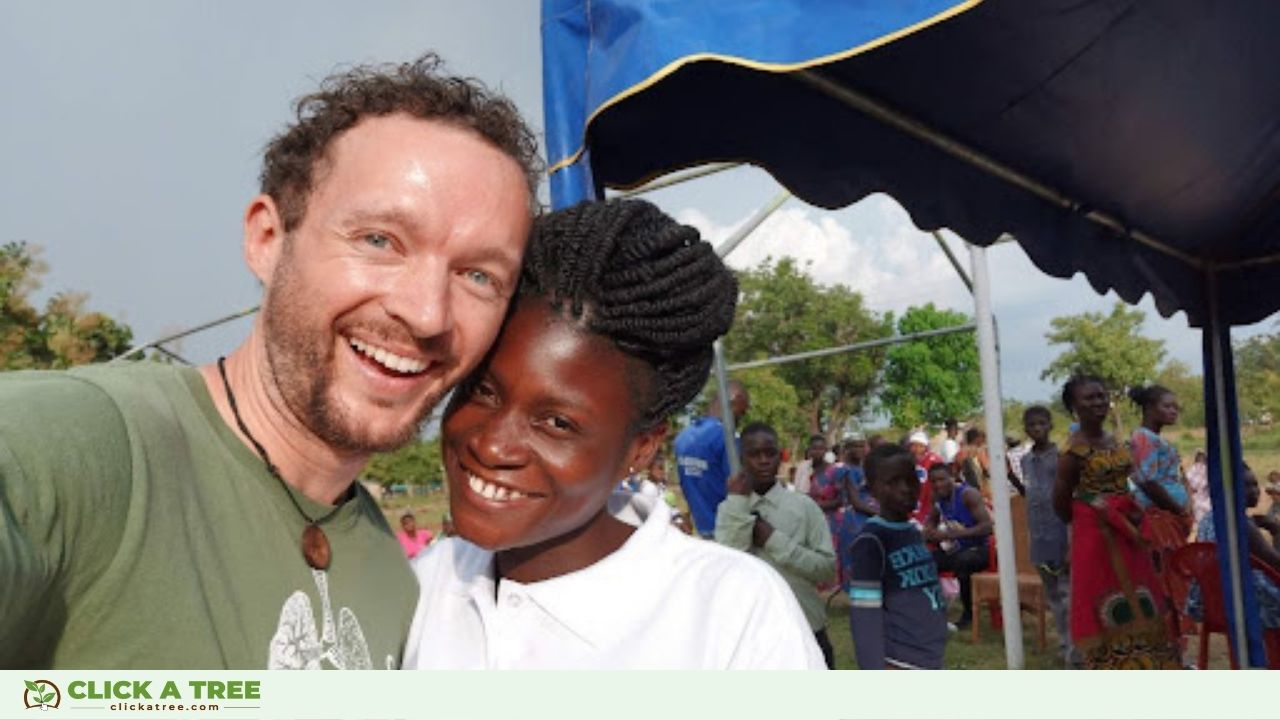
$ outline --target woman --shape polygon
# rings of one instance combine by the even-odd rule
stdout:
[[[1193,519],[1194,527],[1198,528],[1204,516],[1211,511],[1211,503],[1207,472],[1206,453],[1202,450],[1198,450],[1195,454],[1193,463],[1185,475],[1192,499]]]
[[[1110,409],[1108,393],[1100,378],[1078,375],[1067,382],[1062,391],[1063,405],[1076,416],[1080,428],[1070,435],[1060,456],[1054,488],[1054,510],[1071,528],[1071,555],[1070,624],[1073,643],[1083,656],[1085,667],[1100,669],[1180,668],[1176,646],[1170,643],[1158,610],[1166,605],[1145,544],[1138,529],[1142,511],[1128,491],[1128,479],[1133,465],[1128,450],[1103,428]]]
[[[847,579],[848,563],[847,547],[852,541],[854,517],[850,508],[850,488],[855,468],[845,464],[844,446],[840,446],[842,452],[839,464],[835,464],[824,449],[824,456],[815,460],[811,483],[810,496],[824,513],[837,559],[835,585],[829,582],[818,583],[818,592],[826,592],[835,587],[844,587]]]
[[[1155,511],[1163,522],[1176,521],[1184,539],[1191,530],[1191,516],[1189,510],[1189,492],[1182,476],[1180,456],[1174,446],[1160,435],[1164,428],[1177,422],[1180,410],[1176,395],[1171,391],[1159,385],[1131,389],[1128,396],[1141,409],[1143,416],[1142,425],[1133,432],[1130,441],[1130,450],[1134,465],[1135,498],[1144,511]]]
[[[1164,428],[1177,422],[1180,410],[1176,394],[1159,385],[1129,389],[1129,398],[1142,410],[1142,425],[1133,432],[1130,441],[1130,451],[1134,467],[1132,478],[1134,498],[1143,510],[1140,532],[1150,548],[1155,569],[1162,581],[1161,586],[1166,598],[1171,597],[1172,588],[1164,579],[1172,553],[1186,543],[1186,539],[1193,528],[1189,492],[1182,475],[1180,458],[1176,448],[1159,434]],[[1170,605],[1165,610],[1172,634],[1176,637],[1181,634],[1177,609]]]
[[[732,275],[692,228],[681,226],[647,203],[634,200],[582,204],[540,218],[534,227],[517,296],[491,355],[453,397],[443,420],[443,455],[455,524],[460,537],[436,545],[413,564],[423,590],[404,657],[406,668],[713,668],[825,668],[825,663],[801,610],[785,581],[764,563],[746,554],[687,536],[671,525],[667,504],[653,501],[637,528],[606,512],[607,501],[619,480],[648,465],[665,435],[666,419],[695,397],[708,377],[714,341],[732,324],[738,287]]]

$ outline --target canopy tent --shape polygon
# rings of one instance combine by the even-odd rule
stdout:
[[[543,0],[544,93],[553,203],[561,206],[611,187],[628,188],[671,170],[717,161],[745,161],[763,167],[798,197],[821,207],[838,208],[877,191],[894,195],[921,229],[949,228],[980,247],[1009,232],[1043,272],[1063,278],[1082,271],[1100,293],[1112,289],[1131,303],[1149,291],[1162,315],[1184,310],[1193,326],[1203,327],[1211,489],[1225,582],[1238,647],[1247,647],[1249,664],[1262,665],[1261,643],[1245,555],[1241,458],[1232,377],[1229,325],[1256,322],[1280,308],[1280,213],[1280,49],[1270,37],[1280,24],[1280,4],[1260,0],[1213,4],[1182,0],[1142,3],[1125,0],[1003,0],[874,2],[870,0],[758,0],[728,4],[709,0]]]

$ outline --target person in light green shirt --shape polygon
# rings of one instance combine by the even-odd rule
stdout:
[[[788,491],[776,482],[781,457],[777,435],[771,426],[763,423],[750,423],[740,432],[742,471],[729,479],[726,498],[717,509],[715,536],[717,542],[758,556],[777,570],[789,584],[808,621],[829,668],[834,669],[833,649],[827,634],[825,604],[815,588],[820,583],[829,582],[835,577],[835,558],[831,536],[824,513],[808,495]]]
[[[260,192],[243,215],[243,256],[264,291],[262,306],[247,339],[224,359],[192,370],[136,362],[74,370],[10,373],[0,376],[0,668],[397,668],[417,598],[416,582],[381,512],[355,479],[372,455],[412,442],[435,404],[479,363],[495,339],[515,288],[532,217],[537,178],[536,142],[511,103],[473,81],[442,75],[436,56],[400,65],[356,68],[332,78],[298,103],[297,120],[265,148]]]
[[[0,373],[0,408],[24,407],[24,413],[0,412],[0,477],[3,487],[0,547],[0,667],[121,668],[397,668],[417,597],[417,585],[377,505],[358,482],[338,502],[336,514],[322,525],[333,554],[327,571],[309,568],[297,546],[305,524],[292,502],[315,517],[332,509],[289,487],[287,491],[266,473],[261,460],[221,419],[197,369],[146,362],[80,368],[67,372]]]

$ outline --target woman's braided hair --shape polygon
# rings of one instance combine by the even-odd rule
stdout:
[[[650,371],[632,391],[642,415],[632,424],[637,431],[651,428],[691,401],[704,386],[713,360],[712,342],[728,331],[733,321],[738,292],[736,278],[694,228],[680,225],[649,202],[637,200],[613,200],[584,203],[538,217],[527,249],[518,297],[547,299],[553,309],[590,332],[610,339],[621,352],[643,363]]]
[[[1171,390],[1159,384],[1154,384],[1144,387],[1142,386],[1130,388],[1128,392],[1128,396],[1132,402],[1145,412],[1156,405],[1165,395],[1173,394]]]

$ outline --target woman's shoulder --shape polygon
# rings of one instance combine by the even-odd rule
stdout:
[[[711,541],[674,531],[667,534],[661,550],[662,558],[670,576],[683,575],[691,581],[713,581],[717,583],[728,582],[733,585],[746,584],[772,584],[776,581],[785,583],[775,570],[762,560],[748,553]]]
[[[1130,446],[1134,449],[1155,447],[1168,446],[1169,444],[1160,434],[1144,426],[1138,426],[1130,436],[1129,441]]]
[[[1060,454],[1082,458],[1087,457],[1092,451],[1092,447],[1088,441],[1083,437],[1078,430],[1069,434],[1062,444],[1059,449]]]
[[[1121,443],[1115,436],[1108,433],[1103,434],[1099,439],[1092,442],[1078,430],[1067,437],[1060,449],[1060,453],[1074,456],[1084,459],[1097,454],[1108,455],[1120,453],[1127,454],[1129,443]]]

